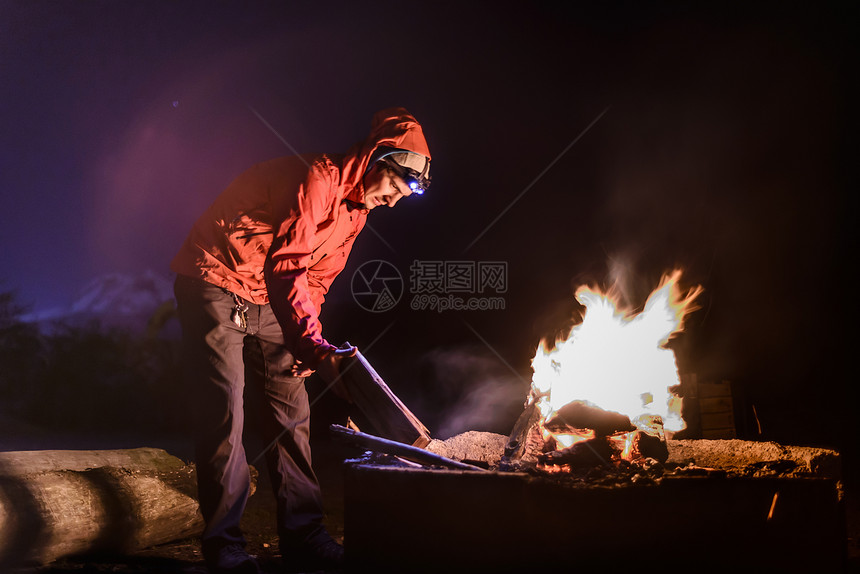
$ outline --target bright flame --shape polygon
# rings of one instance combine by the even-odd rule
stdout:
[[[534,372],[532,386],[540,397],[538,405],[544,422],[562,407],[573,401],[587,401],[603,409],[627,415],[633,421],[643,415],[661,416],[665,429],[675,432],[683,429],[685,424],[681,417],[681,400],[668,389],[680,383],[674,352],[665,346],[671,336],[683,330],[684,315],[694,310],[693,303],[703,289],[697,286],[683,294],[677,284],[681,274],[679,269],[670,274],[664,275],[658,287],[649,297],[642,312],[635,314],[619,309],[617,294],[611,289],[606,295],[593,288],[582,286],[576,291],[576,298],[586,309],[581,323],[574,327],[566,340],[557,342],[551,352],[540,346],[532,362]]]

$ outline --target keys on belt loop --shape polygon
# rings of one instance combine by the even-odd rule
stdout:
[[[248,322],[248,317],[247,313],[249,309],[248,305],[235,294],[231,292],[232,297],[235,305],[231,312],[231,321],[243,330],[247,330]]]

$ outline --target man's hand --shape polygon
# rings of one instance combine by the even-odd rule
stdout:
[[[316,369],[320,371],[320,376],[324,379],[326,383],[331,383],[339,374],[339,366],[344,357],[354,356],[358,348],[347,344],[326,357],[329,361],[323,360]],[[291,375],[295,377],[308,377],[316,371],[306,366],[300,360],[296,360],[291,368]],[[322,365],[327,362],[336,368],[334,376],[331,376],[331,369]]]
[[[341,363],[345,358],[354,356],[357,352],[357,347],[351,346],[347,346],[335,350],[324,358],[318,365],[316,371],[329,388],[339,397],[349,402],[352,402],[349,392],[340,376],[341,374]],[[313,372],[312,370],[305,368],[299,364],[293,367],[294,373],[308,373],[306,374],[296,374],[296,376],[307,376]]]
[[[291,368],[291,373],[293,377],[300,377],[305,378],[313,374],[314,370],[309,368],[305,366],[300,361],[296,360]]]

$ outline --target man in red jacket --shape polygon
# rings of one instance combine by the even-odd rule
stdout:
[[[309,406],[303,378],[315,370],[327,384],[336,384],[341,361],[356,349],[341,349],[325,341],[318,316],[330,284],[343,269],[354,240],[363,227],[368,213],[379,206],[393,207],[401,198],[424,192],[429,185],[430,153],[420,125],[404,108],[392,108],[375,114],[369,136],[342,155],[311,155],[284,157],[257,164],[239,176],[197,221],[170,267],[177,273],[175,291],[182,328],[188,379],[195,413],[195,450],[201,511],[206,524],[202,539],[204,559],[212,572],[259,572],[256,562],[247,554],[239,524],[250,489],[249,469],[242,443],[244,417],[243,392],[245,384],[260,384],[265,396],[264,412],[253,414],[259,417],[268,449],[265,456],[277,504],[277,527],[284,561],[319,567],[342,565],[344,549],[331,538],[322,524],[322,505],[319,485],[312,468],[309,440]]]

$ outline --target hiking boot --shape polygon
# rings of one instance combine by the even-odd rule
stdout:
[[[344,547],[331,538],[316,544],[309,544],[296,548],[282,549],[282,559],[285,565],[291,570],[295,569],[302,570],[313,570],[337,568],[343,568],[345,564]]]
[[[211,574],[261,574],[260,568],[255,558],[248,554],[242,545],[234,543],[225,545],[212,549],[208,549],[204,550],[204,558],[207,566]]]

